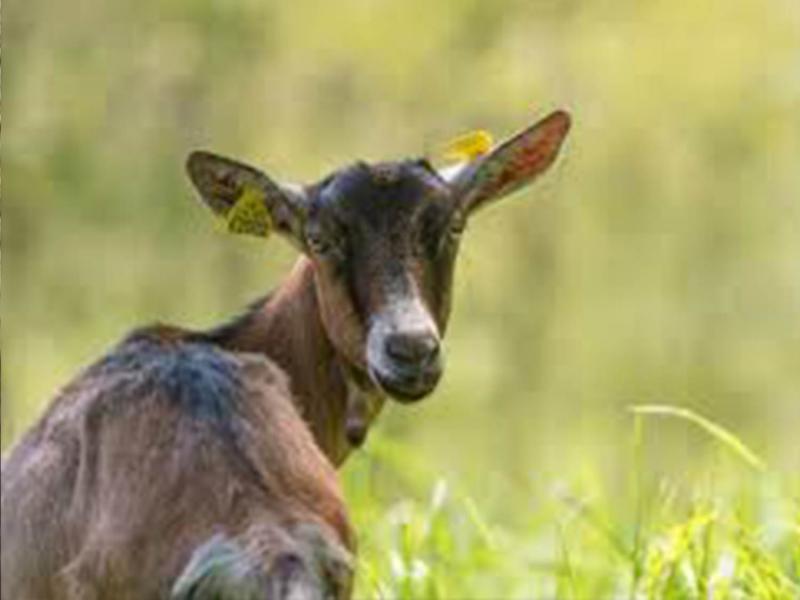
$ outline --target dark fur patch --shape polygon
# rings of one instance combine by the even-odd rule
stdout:
[[[98,363],[89,369],[88,377],[125,376],[124,391],[117,399],[135,397],[158,392],[188,415],[196,418],[220,423],[227,420],[238,405],[241,395],[241,384],[237,362],[234,357],[207,343],[185,341],[174,332],[158,328],[152,328],[135,332]]]
[[[345,286],[354,312],[363,323],[368,323],[385,299],[388,290],[402,289],[412,278],[442,326],[446,319],[445,308],[455,253],[439,252],[447,233],[456,205],[447,185],[423,159],[371,164],[360,162],[338,171],[313,189],[308,227],[314,231],[314,236],[337,251],[328,255],[328,262],[341,285]]]
[[[361,220],[372,222],[384,219],[387,211],[391,213],[391,220],[405,223],[407,216],[424,206],[434,204],[447,208],[450,200],[446,186],[438,176],[417,160],[369,164],[360,162],[343,169],[317,186],[314,193],[311,210],[312,218],[321,212],[333,213],[333,218],[345,223],[354,223]]]
[[[226,447],[233,465],[237,465],[249,480],[260,486],[261,478],[246,449],[243,426],[247,418],[244,413],[245,400],[243,375],[236,355],[216,347],[212,343],[191,340],[191,335],[175,327],[155,326],[135,331],[100,361],[88,369],[86,379],[107,379],[113,387],[107,388],[102,401],[92,404],[89,418],[93,420],[121,415],[128,411],[157,409],[157,406],[142,404],[147,400],[168,403],[178,408],[181,415],[206,427],[206,431]]]

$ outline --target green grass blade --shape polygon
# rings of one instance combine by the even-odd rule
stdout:
[[[720,425],[687,408],[667,405],[634,405],[629,408],[634,414],[675,417],[687,421],[696,425],[733,452],[752,467],[760,471],[764,471],[766,467],[765,462],[734,434]]]

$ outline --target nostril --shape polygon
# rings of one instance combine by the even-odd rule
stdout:
[[[418,364],[422,364],[427,363],[435,359],[439,351],[439,344],[438,340],[435,336],[428,334],[407,334],[397,333],[389,336],[386,341],[386,353],[392,359],[399,362]]]
[[[439,351],[439,342],[437,338],[431,335],[427,335],[419,341],[424,360],[431,360],[435,358]]]

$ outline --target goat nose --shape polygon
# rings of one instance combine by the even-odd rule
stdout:
[[[435,335],[428,333],[420,334],[396,333],[388,336],[385,343],[386,354],[393,360],[398,362],[417,365],[430,363],[435,359],[439,351],[439,340]]]

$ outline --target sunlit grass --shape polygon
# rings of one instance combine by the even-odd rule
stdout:
[[[684,409],[666,406],[640,406],[633,411],[630,489],[596,490],[557,486],[547,503],[531,504],[530,513],[492,520],[482,513],[480,490],[454,489],[426,469],[412,450],[381,438],[373,441],[369,458],[359,460],[347,473],[348,496],[360,535],[360,549],[357,598],[438,599],[456,598],[665,599],[762,599],[791,600],[800,597],[800,505],[790,486],[797,484],[769,471],[741,439],[712,420]],[[647,432],[661,424],[660,418],[644,424],[645,415],[669,415],[700,427],[721,450],[734,450],[740,462],[715,464],[717,479],[737,482],[746,466],[763,466],[745,485],[720,486],[716,493],[699,486],[678,498],[671,481],[661,481],[651,490],[645,447]],[[373,474],[385,474],[392,471],[408,492],[406,498],[382,502],[374,492]],[[630,512],[620,511],[621,505],[630,505]]]

